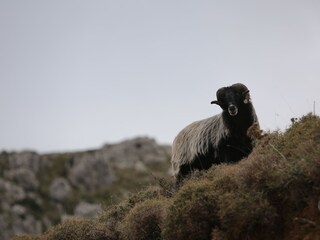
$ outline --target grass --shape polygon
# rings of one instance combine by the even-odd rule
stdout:
[[[161,239],[170,240],[195,239],[199,240],[238,239],[291,239],[319,239],[320,233],[320,213],[318,206],[320,191],[320,118],[310,114],[294,122],[290,128],[283,133],[277,132],[267,133],[262,139],[258,140],[255,148],[248,158],[234,164],[223,164],[214,166],[207,171],[198,172],[188,180],[184,182],[180,189],[174,190],[170,179],[161,180],[160,187],[147,188],[119,203],[109,207],[95,220],[76,219],[57,225],[41,236],[15,238],[14,240],[37,239],[43,240],[84,239],[92,240],[101,239]]]

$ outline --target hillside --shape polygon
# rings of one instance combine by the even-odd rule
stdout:
[[[210,170],[196,173],[177,190],[174,190],[170,179],[160,181],[159,187],[150,187],[145,189],[121,202],[103,210],[97,218],[91,220],[80,218],[69,219],[49,229],[45,234],[37,236],[21,236],[12,239],[17,240],[87,240],[146,239],[150,240],[155,239],[179,240],[188,239],[206,240],[243,239],[294,239],[320,239],[320,198],[320,118],[310,114],[298,120],[292,120],[292,125],[285,133],[276,132],[268,133],[261,139],[257,141],[257,145],[250,156],[236,164],[214,166]]]
[[[115,204],[128,197],[128,195],[136,192],[148,186],[157,184],[156,178],[163,177],[169,175],[171,148],[167,146],[159,145],[151,138],[141,137],[114,144],[108,144],[101,148],[88,151],[79,152],[48,154],[40,154],[31,151],[17,152],[0,152],[0,159],[0,240],[6,240],[17,234],[41,234],[49,228],[73,216],[91,218],[101,212],[103,207]]]

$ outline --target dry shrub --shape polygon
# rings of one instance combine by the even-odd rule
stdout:
[[[211,240],[226,240],[228,239],[225,233],[225,232],[218,228],[214,228],[212,232],[212,236]]]
[[[219,192],[218,200],[215,200],[217,212],[217,225],[212,234],[212,239],[270,239],[270,237],[277,239],[276,237],[279,232],[277,225],[279,221],[277,210],[269,201],[269,197],[268,193],[273,193],[274,188],[277,184],[277,171],[284,167],[281,157],[279,158],[276,153],[263,154],[269,150],[261,150],[261,153],[255,155],[250,159],[246,159],[237,164],[223,165],[216,166],[209,170],[206,177],[211,180],[211,185],[214,189],[213,191]]]
[[[294,158],[298,158],[306,157],[315,153],[320,153],[318,152],[320,145],[320,121],[319,117],[309,114],[300,119],[299,121],[292,124],[292,125],[284,134],[282,145],[283,145],[283,149],[281,149],[286,156]]]
[[[211,167],[203,177],[204,178],[211,181],[217,189],[218,188],[222,188],[225,190],[237,189],[238,187],[238,183],[236,179],[239,174],[240,169],[241,170],[237,164],[222,164]]]
[[[286,238],[284,239],[293,240],[303,239],[306,240],[315,240],[319,239],[320,240],[320,213],[318,207],[319,199],[317,195],[316,197],[312,197],[308,202],[307,206],[300,212],[294,217],[293,221],[287,231]]]
[[[175,180],[174,177],[170,177],[172,178],[160,178],[158,182],[159,182],[160,191],[159,192],[161,196],[168,197],[168,198],[173,196],[172,195],[177,191],[177,187],[178,188]]]
[[[53,227],[47,231],[46,236],[48,240],[69,240],[84,239],[85,236],[87,231],[89,230],[89,226],[88,221],[81,219],[69,219],[62,223]]]
[[[10,239],[13,240],[45,240],[45,238],[43,237],[37,236],[21,235],[20,236],[16,236]]]
[[[206,239],[210,239],[212,229],[217,223],[217,200],[219,195],[219,191],[213,191],[212,182],[207,180],[203,180],[194,182],[190,181],[180,189],[174,197],[173,202],[168,209],[167,219],[165,221],[162,234],[163,239],[173,240],[174,239],[195,239],[199,240]]]
[[[135,240],[156,240],[161,238],[161,227],[163,223],[166,214],[167,204],[167,199],[159,199],[157,200],[147,200],[142,203],[136,205],[126,216],[122,223],[120,224],[119,229],[122,239]]]
[[[99,221],[105,223],[108,227],[110,229],[117,229],[117,225],[125,218],[128,213],[135,205],[150,199],[157,199],[160,197],[159,193],[159,189],[154,187],[150,187],[145,190],[133,195],[126,200],[125,200],[118,204],[110,207],[101,214],[99,218]]]
[[[280,239],[284,235],[283,231],[291,224],[295,215],[306,207],[308,197],[316,191],[319,196],[320,182],[320,161],[319,157],[320,149],[320,122],[318,117],[309,115],[296,122],[286,133],[272,133],[257,141],[257,145],[250,156],[236,164],[213,166],[209,171],[198,178],[190,178],[173,198],[173,204],[169,209],[167,223],[163,231],[165,239],[209,239],[210,233],[217,239],[223,235],[230,239],[244,239],[248,238],[257,239]]]
[[[277,191],[281,193],[281,191],[285,192],[289,189],[297,190],[297,187],[301,185],[309,185],[310,181],[315,182],[319,181],[320,160],[319,162],[320,142],[320,121],[317,116],[307,115],[299,121],[294,123],[292,127],[282,134],[277,132],[270,134],[265,138],[259,141],[252,153],[248,158],[237,164],[240,169],[239,174],[239,183],[244,185],[243,188],[254,188],[260,191],[272,192]]]
[[[246,192],[240,191],[234,191],[230,192],[226,192],[219,197],[219,209],[218,214],[220,221],[220,227],[225,233],[228,239],[257,239],[257,235],[259,239],[270,239],[272,236],[272,229],[275,229],[278,216],[276,210],[270,204],[263,194],[255,191]],[[274,232],[275,236],[278,233]]]
[[[51,228],[46,234],[46,240],[112,240],[116,239],[113,231],[108,228],[107,226],[93,220],[84,219],[78,218],[73,218]]]

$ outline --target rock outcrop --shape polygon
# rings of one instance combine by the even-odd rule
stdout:
[[[108,144],[99,149],[88,151],[69,153],[39,154],[33,151],[13,152],[0,152],[0,239],[6,240],[15,235],[24,234],[39,234],[54,224],[58,223],[68,217],[73,216],[90,218],[96,216],[101,210],[101,204],[106,205],[105,201],[121,197],[122,188],[138,188],[134,184],[144,184],[134,177],[136,173],[139,177],[148,175],[152,169],[153,164],[157,164],[155,170],[161,165],[165,169],[169,169],[170,147],[157,144],[154,139],[140,137],[115,144]],[[123,189],[123,195],[127,194],[130,189]],[[126,183],[127,179],[135,179]],[[168,174],[167,170],[162,174]],[[126,175],[121,172],[130,173]]]
[[[159,146],[154,139],[146,138],[137,138],[124,141],[119,144],[109,145],[105,145],[102,150],[104,157],[112,164],[117,167],[122,168],[133,168],[140,165],[139,163],[145,164],[152,163],[163,162],[170,154],[171,149],[165,146]]]
[[[54,200],[59,202],[63,202],[68,196],[72,189],[67,179],[60,177],[58,177],[54,179],[50,186],[49,191],[50,197]]]
[[[72,185],[83,190],[91,190],[104,188],[110,185],[113,181],[113,174],[108,159],[104,158],[100,150],[95,152],[85,153],[80,155],[76,157],[76,161],[73,162],[75,163],[70,169],[68,177]]]
[[[99,212],[101,212],[102,209],[100,204],[92,204],[85,202],[82,201],[76,206],[74,212],[75,216],[86,217],[93,217],[97,216]]]

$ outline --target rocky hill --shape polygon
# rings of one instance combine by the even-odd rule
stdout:
[[[32,151],[16,152],[0,152],[0,194],[1,198],[0,211],[0,240],[6,240],[13,236],[23,234],[40,234],[52,226],[73,216],[78,216],[90,218],[101,212],[103,207],[116,203],[147,186],[156,184],[156,178],[167,176],[169,172],[169,162],[171,151],[170,146],[163,146],[156,143],[153,139],[142,137],[129,140],[116,144],[108,144],[99,149],[89,151],[69,153],[46,154],[42,155]]]
[[[22,236],[16,237],[12,240],[156,240],[160,239],[169,240],[184,240],[188,239],[207,240],[240,240],[244,239],[275,240],[316,240],[320,238],[320,118],[309,114],[297,121],[293,118],[291,127],[283,133],[279,132],[268,133],[259,141],[251,154],[246,159],[234,164],[223,164],[214,166],[207,171],[197,172],[178,189],[173,188],[170,179],[160,181],[160,187],[149,187],[138,193],[128,197],[123,201],[101,211],[98,217],[93,219],[77,218],[71,218],[58,225],[52,227],[44,234],[36,236]]]

